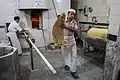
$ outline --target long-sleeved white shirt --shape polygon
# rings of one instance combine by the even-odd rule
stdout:
[[[64,41],[67,47],[68,46],[69,47],[70,46],[75,43],[76,43],[75,40],[74,36],[74,32],[72,32],[66,29],[64,29]],[[70,27],[76,29],[78,29],[77,22],[75,20],[69,21],[65,20],[65,23],[66,27]]]
[[[66,20],[65,23],[66,26],[74,29],[78,29],[77,22],[74,20],[70,21]],[[66,29],[64,29],[64,36],[74,36],[74,32],[72,32]]]
[[[15,21],[11,22],[11,23],[8,28],[8,31],[11,32],[15,32],[23,30],[22,29],[16,21]]]

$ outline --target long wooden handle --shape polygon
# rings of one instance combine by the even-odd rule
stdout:
[[[28,39],[33,47],[34,47],[37,52],[41,57],[47,65],[49,68],[53,73],[54,74],[58,73],[56,71],[49,62],[43,55],[39,50],[34,44],[29,37]],[[27,37],[26,33],[23,34]]]

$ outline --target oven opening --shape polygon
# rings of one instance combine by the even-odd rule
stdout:
[[[37,10],[33,10],[31,13],[31,17],[32,27],[33,28],[41,29],[42,27],[42,20],[41,22],[42,18],[41,20],[42,17],[41,12]]]

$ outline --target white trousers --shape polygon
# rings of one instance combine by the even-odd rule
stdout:
[[[71,72],[76,72],[76,67],[78,58],[77,60],[77,54],[76,43],[73,43],[71,46],[67,47],[62,47],[61,50],[62,48],[62,53],[65,61],[65,65],[68,65],[70,68]]]
[[[18,38],[15,32],[9,32],[8,31],[7,36],[10,37],[13,47],[17,48],[18,50],[18,54],[22,54],[21,46]]]

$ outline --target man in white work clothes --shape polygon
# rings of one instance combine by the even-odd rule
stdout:
[[[77,61],[78,60],[77,57],[76,40],[75,42],[74,32],[76,32],[78,28],[77,23],[75,19],[75,17],[76,11],[73,9],[69,9],[67,15],[64,25],[65,23],[66,26],[64,30],[64,41],[66,46],[62,47],[61,50],[62,48],[62,52],[65,62],[64,70],[65,69],[67,71],[71,70],[69,71],[71,71],[71,75],[76,79],[80,78],[79,77],[76,71],[76,67]]]
[[[18,54],[21,55],[22,53],[22,51],[20,43],[16,33],[24,30],[19,26],[18,22],[19,24],[20,18],[19,16],[15,16],[14,19],[14,21],[10,23],[9,28],[8,26],[8,31],[7,36],[10,37],[13,47],[16,47],[18,50]]]

